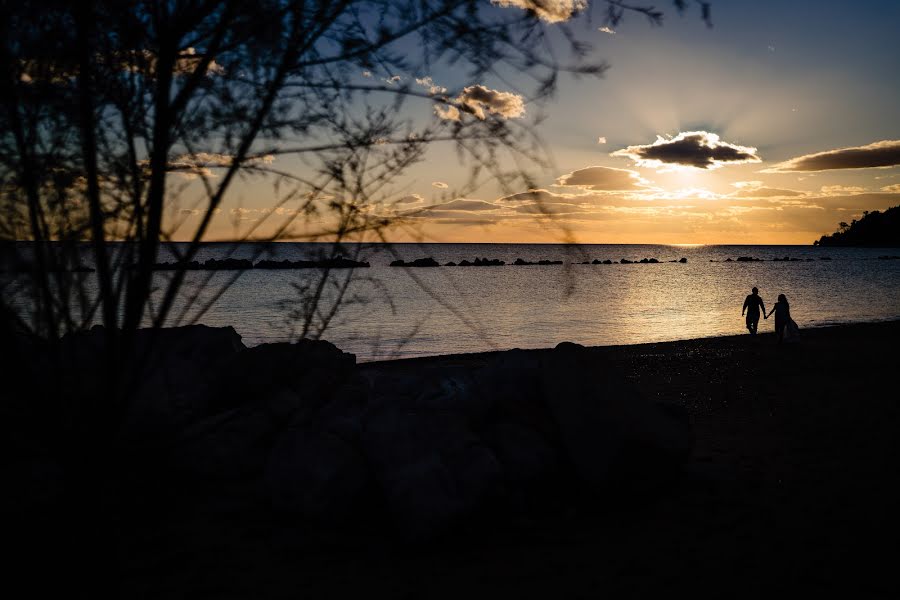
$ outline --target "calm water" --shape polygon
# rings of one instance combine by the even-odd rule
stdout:
[[[900,318],[900,260],[877,260],[878,255],[897,254],[896,250],[823,248],[804,246],[726,246],[596,245],[584,246],[492,244],[412,244],[360,250],[373,267],[357,270],[347,295],[354,300],[339,311],[323,337],[364,360],[517,348],[541,348],[567,340],[587,345],[626,344],[744,333],[741,305],[751,287],[757,286],[769,309],[779,293],[787,294],[794,319],[803,327]],[[233,325],[248,345],[289,340],[296,322],[289,319],[285,302],[298,298],[295,286],[307,285],[315,271],[250,271],[244,272],[198,320],[212,326]],[[506,260],[563,260],[565,265],[406,269],[387,267],[394,254],[408,260],[430,256],[442,263],[484,257]],[[198,296],[205,299],[235,274],[227,272],[193,272],[188,275],[188,292],[210,278]],[[197,258],[258,256],[263,247],[245,243],[239,246],[208,245]],[[293,259],[309,257],[322,247],[309,244],[275,244],[260,256]],[[637,260],[647,257],[665,261],[687,257],[688,263],[585,265],[571,263],[594,259]],[[741,255],[767,259],[790,256],[803,262],[722,262]],[[762,322],[761,331],[772,330],[772,320]]]

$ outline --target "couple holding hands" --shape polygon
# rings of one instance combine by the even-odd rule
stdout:
[[[743,306],[742,315],[746,314],[746,326],[751,335],[756,335],[761,310],[765,319],[774,314],[775,318],[775,330],[779,344],[784,340],[785,329],[789,329],[789,335],[793,336],[800,330],[790,315],[790,307],[785,294],[779,294],[778,299],[771,311],[767,315],[764,303],[757,288],[753,286],[751,294],[746,297]]]

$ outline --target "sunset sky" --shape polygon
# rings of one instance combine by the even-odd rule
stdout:
[[[406,214],[415,227],[392,232],[393,241],[423,240],[449,242],[559,242],[565,239],[588,243],[710,243],[807,244],[867,211],[900,205],[900,3],[895,0],[840,1],[716,0],[712,3],[712,29],[705,26],[696,8],[680,16],[667,1],[657,3],[667,11],[663,27],[654,27],[635,14],[614,28],[605,28],[600,13],[567,15],[574,0],[556,0],[557,13],[544,15],[548,29],[566,20],[580,38],[593,43],[592,60],[607,60],[611,67],[603,79],[562,77],[556,97],[538,106],[519,96],[525,81],[514,73],[500,80],[462,81],[458,70],[437,64],[431,73],[387,74],[361,71],[360,82],[394,79],[393,84],[463,90],[454,100],[463,111],[528,122],[541,113],[547,118],[537,127],[556,165],[547,170],[534,169],[537,189],[508,195],[490,183],[460,196],[467,174],[450,147],[432,146],[425,160],[409,169],[391,200],[371,210]],[[259,182],[239,184],[215,221],[208,239],[228,239],[271,210],[275,202],[271,185]],[[439,109],[427,98],[401,108],[423,122],[460,116]],[[273,163],[287,171],[305,169],[299,160],[281,155]],[[516,11],[526,0],[495,0],[495,12]]]

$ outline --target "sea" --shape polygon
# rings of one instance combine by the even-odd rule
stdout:
[[[783,293],[790,303],[792,317],[802,329],[847,323],[900,319],[900,260],[878,258],[899,254],[897,249],[756,245],[562,245],[540,244],[348,244],[341,249],[344,256],[370,262],[370,268],[331,271],[324,283],[319,269],[216,271],[190,271],[169,325],[194,323],[234,327],[248,346],[313,337],[325,339],[367,361],[523,348],[547,348],[567,340],[588,346],[634,344],[746,333],[741,304],[753,286],[758,287],[768,310]],[[235,244],[204,244],[196,259],[227,258],[294,260],[317,258],[332,251],[331,245],[302,243]],[[408,268],[388,266],[394,259],[409,261],[429,257],[442,264],[482,258],[506,261],[504,266]],[[562,260],[562,264],[513,266],[516,261]],[[156,287],[161,289],[171,273],[157,272]],[[760,331],[772,331],[774,319],[760,321]],[[163,261],[177,245],[163,249]],[[641,259],[657,259],[658,263],[639,263]],[[597,260],[615,264],[581,264]]]

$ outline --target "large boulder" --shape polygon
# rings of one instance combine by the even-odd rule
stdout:
[[[595,370],[596,360],[589,360],[589,351],[574,344],[566,344],[545,355],[541,370],[542,388],[548,408],[559,429],[563,446],[580,479],[596,492],[605,493],[611,484],[626,482],[641,487],[652,485],[671,473],[688,458],[692,445],[690,425],[684,414],[672,409],[664,409],[648,401],[618,373],[608,369]]]
[[[265,344],[244,350],[223,369],[220,377],[217,398],[220,411],[250,403],[269,413],[275,421],[308,421],[326,404],[340,387],[356,375],[355,358],[353,354],[345,353],[327,341],[302,340],[296,343]]]
[[[469,428],[463,416],[455,412],[443,412],[428,410],[415,410],[383,404],[366,416],[362,439],[365,454],[397,528],[399,537],[408,542],[424,541],[445,532],[454,524],[496,496],[502,487],[502,470],[494,454]]]
[[[128,346],[111,355],[107,348],[108,337],[106,329],[98,325],[88,331],[67,335],[60,340],[58,362],[43,367],[57,375],[51,383],[58,388],[55,392],[47,390],[45,395],[62,394],[69,400],[63,404],[77,409],[72,417],[77,420],[109,423],[120,431],[119,440],[123,448],[136,448],[169,443],[191,423],[208,416],[221,368],[245,348],[233,327],[213,327],[195,325],[176,328],[138,330],[131,341],[121,340]],[[118,384],[125,392],[118,405],[110,405],[111,384],[115,384],[112,368],[120,378]]]
[[[530,490],[542,484],[559,474],[561,458],[557,449],[546,438],[536,431],[519,423],[501,422],[493,426],[489,433],[489,442],[502,467],[505,479],[512,487]]]
[[[315,429],[296,429],[292,428],[283,433],[273,448],[266,472],[266,482],[273,505],[278,510],[296,515],[317,522],[336,522],[350,513],[371,478],[363,455],[358,447],[332,432]]]
[[[490,411],[495,421],[515,423],[532,430],[553,444],[558,437],[558,431],[548,410],[542,394],[540,352],[519,350],[512,350],[500,353],[474,375],[473,392]]]
[[[212,480],[241,480],[257,478],[264,471],[276,433],[276,427],[268,414],[250,407],[241,407],[197,422],[184,431],[170,449],[169,462],[174,471],[191,480],[201,481]]]

